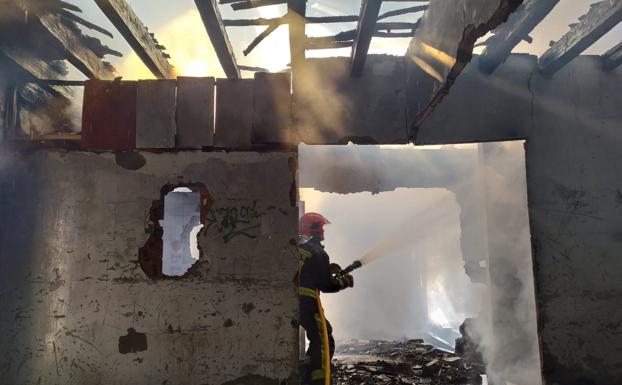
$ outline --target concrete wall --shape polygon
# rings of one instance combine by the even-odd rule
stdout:
[[[464,70],[442,102],[417,131],[414,142],[421,144],[483,142],[525,138],[531,125],[532,104],[533,100],[530,87],[537,65],[537,57],[528,55],[513,55],[490,76],[479,71],[477,56]],[[414,64],[408,66],[408,92],[410,100],[422,100],[428,92],[432,78]],[[413,121],[423,108],[420,104],[409,103],[409,121]]]
[[[601,72],[598,57],[579,57],[548,81],[540,80],[531,82],[534,96],[532,122],[527,143],[527,177],[542,351],[544,375],[549,385],[612,385],[622,383],[622,267],[622,170],[622,68],[610,73]]]
[[[136,153],[132,156],[72,152],[64,153],[39,151],[31,154],[17,154],[0,169],[0,302],[3,306],[0,321],[0,383],[21,384],[292,384],[296,376],[298,326],[296,290],[292,280],[297,269],[297,254],[291,241],[296,235],[298,209],[292,199],[294,153]],[[147,238],[146,227],[150,207],[166,183],[199,182],[206,186],[214,200],[199,240],[204,253],[186,278],[150,280],[140,268],[137,255]],[[139,351],[122,354],[128,348]]]
[[[347,143],[350,139],[356,143],[407,143],[405,63],[403,57],[383,55],[370,55],[366,61],[364,74],[358,78],[351,78],[350,73],[351,60],[342,57],[315,59],[309,59],[293,79],[293,127],[297,141],[309,144]]]
[[[0,144],[3,143],[6,134],[5,131],[5,118],[6,110],[5,112],[6,104],[6,94],[8,90],[7,88],[8,84],[5,75],[0,71]]]
[[[527,179],[537,304],[544,377],[548,385],[598,384],[609,385],[622,383],[622,309],[620,278],[622,274],[622,226],[620,219],[622,212],[622,173],[619,166],[622,160],[622,93],[622,69],[604,73],[598,57],[582,56],[575,59],[551,78],[542,77],[527,64],[533,58],[513,56],[483,84],[469,83],[469,73],[475,74],[476,61],[466,70],[444,102],[418,133],[417,143],[445,143],[526,138]]]

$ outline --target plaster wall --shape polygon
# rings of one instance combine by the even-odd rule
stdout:
[[[297,358],[297,294],[292,280],[297,269],[297,254],[290,241],[296,237],[298,211],[293,200],[295,154],[287,153],[135,153],[123,161],[121,155],[71,152],[65,153],[39,151],[15,156],[0,169],[0,302],[3,306],[0,321],[0,383],[15,384],[275,384],[294,383]],[[140,269],[137,254],[147,239],[147,219],[152,202],[160,198],[160,190],[166,183],[199,182],[205,185],[214,199],[198,241],[204,253],[186,278],[152,280]]]

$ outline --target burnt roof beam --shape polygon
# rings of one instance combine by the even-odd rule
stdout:
[[[114,68],[108,63],[103,61],[88,47],[84,44],[84,36],[79,35],[79,30],[70,29],[63,24],[60,20],[60,16],[52,14],[47,14],[39,17],[39,21],[43,27],[59,45],[63,48],[65,57],[69,62],[90,79],[96,79],[111,80],[115,78]]]
[[[360,13],[355,40],[352,46],[351,59],[351,77],[360,77],[362,73],[372,37],[376,29],[376,23],[378,18],[382,0],[362,0]]]
[[[519,8],[509,16],[508,21],[504,23],[492,32],[495,34],[486,41],[486,47],[479,60],[479,67],[482,72],[491,73],[509,57],[513,48],[523,40],[530,39],[529,35],[533,30],[552,10],[559,2],[559,0],[525,0]]]
[[[240,71],[235,58],[232,47],[230,42],[217,5],[215,0],[194,0],[200,14],[207,33],[216,53],[223,70],[228,78],[240,78]]]
[[[256,8],[260,7],[284,4],[288,3],[289,0],[246,0],[232,3],[231,6],[233,10],[243,10]]]
[[[287,16],[289,27],[289,40],[290,48],[291,66],[293,77],[304,63],[305,57],[305,48],[306,36],[305,34],[306,0],[289,0],[287,4],[288,10]]]
[[[579,18],[579,22],[573,25],[568,33],[550,47],[539,59],[539,66],[540,72],[546,75],[552,75],[589,47],[601,37],[622,21],[622,0],[606,0],[593,4],[590,9],[586,14]]]
[[[95,0],[95,2],[106,16],[129,44],[148,69],[158,78],[175,78],[173,65],[168,62],[167,57],[154,37],[150,35],[148,29],[140,20],[126,0]]]
[[[280,24],[286,24],[288,21],[286,16],[275,18],[238,19],[224,19],[223,22],[226,27],[232,26],[239,27],[265,25],[271,25],[276,22]],[[346,15],[344,16],[331,16],[309,17],[305,17],[305,23],[310,24],[358,22],[360,16],[356,15]],[[383,13],[377,18],[380,20],[396,16],[425,11],[427,9],[427,5],[420,5],[411,7],[394,10]]]

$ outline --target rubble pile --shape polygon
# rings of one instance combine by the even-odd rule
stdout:
[[[333,380],[335,385],[397,385],[428,384],[432,385],[461,384],[478,385],[482,383],[481,374],[485,374],[485,366],[479,362],[474,362],[457,356],[450,352],[438,349],[419,339],[404,341],[352,341],[339,344],[333,362],[334,367]]]

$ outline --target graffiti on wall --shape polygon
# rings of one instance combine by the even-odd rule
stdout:
[[[224,242],[226,243],[237,237],[244,237],[252,239],[257,238],[257,231],[260,227],[260,219],[262,214],[257,211],[256,206],[256,201],[249,205],[234,205],[210,209],[206,221],[206,230],[215,229],[221,235]]]

